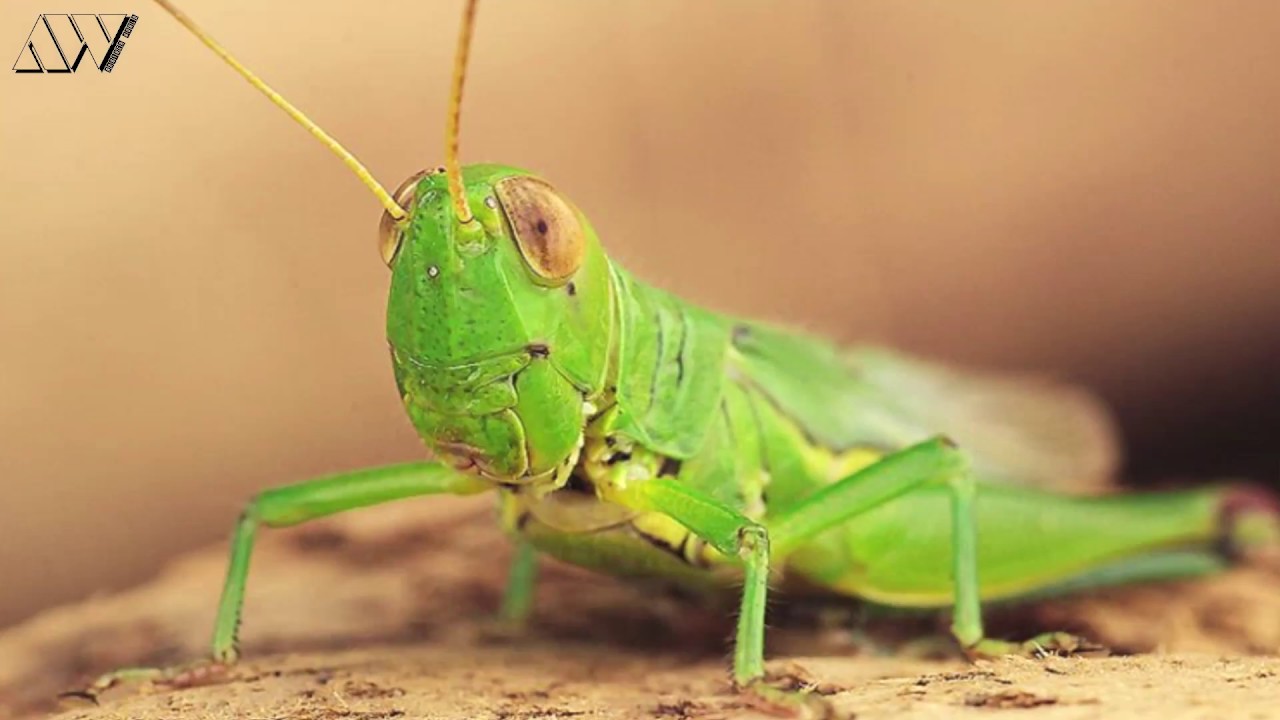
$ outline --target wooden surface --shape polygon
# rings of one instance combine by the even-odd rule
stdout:
[[[409,502],[262,537],[254,563],[243,631],[246,661],[220,684],[187,689],[121,688],[102,697],[100,707],[66,707],[66,720],[172,718],[307,720],[406,718],[737,718],[757,712],[726,690],[728,617],[656,599],[613,580],[545,561],[534,630],[525,638],[501,641],[485,628],[497,601],[508,552],[485,497],[466,500]],[[768,645],[772,670],[800,673],[823,689],[838,708],[872,718],[986,717],[994,710],[1019,708],[1018,719],[1274,717],[1280,682],[1280,580],[1272,570],[1248,567],[1205,582],[1151,586],[1050,603],[992,616],[1003,633],[1026,634],[1045,629],[1069,629],[1138,655],[1108,658],[1011,659],[971,664],[956,658],[918,659],[911,650],[931,646],[927,638],[889,647],[932,621],[881,619],[849,625],[840,607],[813,612],[780,597]],[[53,709],[55,695],[115,666],[188,661],[203,652],[224,567],[222,546],[184,556],[152,581],[130,591],[48,611],[0,636],[0,717],[35,717]]]

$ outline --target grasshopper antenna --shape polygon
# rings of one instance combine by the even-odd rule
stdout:
[[[158,5],[173,17],[278,107],[306,129],[324,145],[342,160],[375,195],[391,217],[399,224],[407,221],[408,213],[395,200],[356,157],[294,106],[242,64],[184,13],[168,0],[154,0]],[[456,157],[456,139],[454,145]],[[460,97],[460,80],[458,93]]]
[[[471,40],[475,23],[475,19],[478,0],[466,0],[463,15],[456,52],[445,137],[446,147],[446,171],[449,190],[458,219],[462,223],[469,223],[474,218],[466,200],[459,156],[459,140],[462,99]]]

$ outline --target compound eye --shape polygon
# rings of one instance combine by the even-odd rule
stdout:
[[[384,211],[379,224],[379,250],[383,260],[390,267],[400,247],[403,234],[396,221],[388,212]],[[395,191],[393,195],[396,203],[407,212],[411,212],[418,181],[428,173],[424,170],[414,174],[402,183]]]
[[[516,176],[499,181],[495,186],[495,190],[512,228],[519,249],[527,265],[538,278],[553,286],[563,285],[581,266],[585,251],[585,231],[574,208],[544,180],[527,176]]]

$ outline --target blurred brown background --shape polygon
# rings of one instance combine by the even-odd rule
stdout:
[[[501,161],[539,170],[590,214],[614,256],[650,280],[710,306],[805,325],[843,339],[874,338],[960,362],[1045,371],[1095,385],[1122,413],[1135,478],[1243,472],[1280,477],[1280,63],[1280,3],[1254,1],[856,2],[490,0],[481,9],[462,135],[465,161]],[[417,457],[420,449],[396,401],[381,329],[386,276],[373,243],[380,208],[343,167],[150,3],[8,1],[0,5],[0,49],[17,52],[38,12],[135,12],[141,18],[113,74],[11,75],[0,81],[0,626],[57,602],[124,585],[154,571],[169,555],[226,534],[242,501],[258,488],[350,467]],[[183,0],[189,13],[359,155],[388,186],[440,159],[443,107],[460,3],[440,1],[266,3]]]

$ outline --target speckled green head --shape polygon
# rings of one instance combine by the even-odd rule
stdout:
[[[397,203],[409,213],[405,223],[383,217],[382,251],[392,270],[386,328],[400,391],[410,418],[429,447],[442,457],[502,482],[533,482],[544,478],[562,480],[580,445],[586,399],[599,391],[605,374],[611,318],[608,263],[588,222],[574,206],[546,182],[519,169],[481,164],[462,169],[462,186],[471,219],[461,220],[444,170],[415,175],[396,194]]]
[[[460,166],[458,136],[466,64],[475,17],[475,0],[469,0],[464,7],[445,135],[445,167],[411,176],[399,189],[381,223],[380,250],[392,273],[387,315],[387,334],[401,397],[415,428],[436,455],[460,467],[502,483],[558,485],[566,480],[581,447],[588,400],[600,391],[606,370],[611,318],[610,269],[593,230],[577,208],[545,181],[519,169],[494,165]]]
[[[427,445],[439,456],[476,473],[504,483],[564,482],[581,446],[586,403],[600,391],[606,371],[612,312],[609,266],[592,228],[576,207],[545,182],[522,170],[488,164],[461,168],[458,157],[458,131],[467,57],[475,20],[476,0],[466,1],[456,57],[445,137],[445,167],[413,176],[394,193],[388,193],[350,152],[230,55],[177,8],[162,0],[160,4],[232,67],[343,160],[385,207],[380,230],[380,251],[392,271],[387,328],[399,390],[412,421]]]

